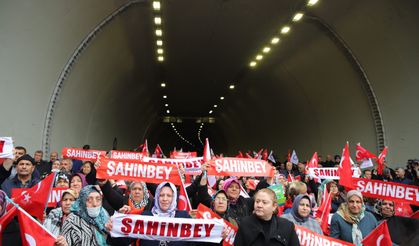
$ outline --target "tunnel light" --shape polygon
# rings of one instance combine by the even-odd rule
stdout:
[[[163,46],[163,41],[159,39],[159,40],[156,41],[157,46]]]
[[[292,20],[293,22],[297,22],[301,20],[304,14],[300,12],[299,12],[295,14]]]
[[[156,35],[156,36],[160,37],[164,34],[163,33],[161,29],[156,29],[155,33]]]
[[[277,37],[275,37],[271,39],[271,44],[276,44],[281,40]]]
[[[215,108],[216,108],[219,106],[217,105],[212,106]]]
[[[235,84],[234,86],[233,84],[229,86],[230,91],[231,90],[235,89]]]
[[[159,54],[163,54],[163,50],[164,49],[160,48],[158,49],[157,50],[158,55]]]
[[[166,110],[166,114],[167,112],[169,115],[170,111],[171,110]]]
[[[170,104],[165,104],[165,107],[168,107],[169,105]],[[172,124],[173,126],[173,123]]]
[[[253,61],[249,63],[250,67],[254,67],[258,64],[254,61]]]
[[[263,56],[261,55],[257,55],[256,58],[256,60],[262,60]]]
[[[163,95],[163,98],[166,99],[167,97],[167,95]]]
[[[212,114],[213,112],[213,110],[211,110],[210,109],[209,114]]]
[[[154,19],[154,23],[157,25],[161,25],[161,20],[162,22],[161,17],[155,17]]]
[[[158,61],[162,62],[163,60],[164,62],[164,57],[162,56],[158,56]]]
[[[162,82],[164,83],[161,83],[161,87],[164,87],[162,88],[166,87],[166,83]]]
[[[270,52],[271,48],[269,47],[264,47],[262,51],[264,52],[262,53],[266,53]]]
[[[315,5],[318,1],[319,0],[308,0],[307,5],[307,6],[311,6]]]
[[[224,100],[224,97],[220,97],[220,100]]]
[[[281,33],[283,34],[287,34],[290,30],[290,27],[289,26],[285,26],[281,29]]]
[[[159,1],[153,1],[153,9],[156,10],[160,10],[161,9],[161,5]]]

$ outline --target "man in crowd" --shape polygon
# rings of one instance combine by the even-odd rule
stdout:
[[[44,177],[49,173],[51,172],[51,165],[49,165],[49,163],[43,160],[42,161],[43,155],[43,151],[41,150],[37,150],[34,154],[35,165],[36,169],[39,173],[40,177]]]
[[[405,170],[402,168],[400,167],[396,169],[396,179],[395,177],[394,182],[398,183],[407,184],[405,185],[409,185],[413,182],[411,180],[405,177]]]

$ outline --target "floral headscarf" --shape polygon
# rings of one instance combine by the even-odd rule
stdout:
[[[140,183],[143,189],[143,193],[144,193],[142,201],[138,202],[135,202],[132,198],[132,193],[130,193],[129,197],[132,203],[135,208],[142,208],[146,206],[148,204],[149,196],[148,190],[145,182],[141,181],[139,182],[132,182],[130,185],[130,190],[135,186],[133,185]]]
[[[87,199],[90,193],[95,192],[99,192],[97,193],[102,194],[101,192],[96,186],[88,185],[83,188],[80,192],[79,197],[72,205],[70,209],[71,212],[77,215],[78,215],[87,222],[97,227],[100,231],[105,232],[106,232],[105,228],[105,224],[107,223],[109,219],[109,215],[105,209],[101,206],[101,210],[98,216],[95,218],[90,217],[87,212],[87,208],[86,205]]]
[[[177,204],[177,190],[174,184],[169,182],[164,182],[159,184],[157,188],[155,193],[154,206],[151,211],[154,216],[165,217],[174,217],[176,212]],[[171,188],[173,192],[173,199],[170,206],[167,211],[163,212],[160,207],[159,201],[160,193],[163,187],[167,187],[166,186]]]

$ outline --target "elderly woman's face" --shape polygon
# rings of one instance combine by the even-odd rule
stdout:
[[[393,202],[388,200],[384,200],[382,203],[381,210],[381,214],[382,212],[383,217],[390,217],[394,215],[394,204]]]
[[[169,209],[173,199],[173,190],[169,187],[166,186],[161,189],[159,199],[159,203],[160,209],[164,212],[165,212]]]
[[[73,203],[74,203],[75,199],[71,194],[67,193],[63,196],[63,197],[61,201],[62,212],[65,214],[69,214],[70,212],[70,208]]]
[[[298,212],[301,217],[305,218],[309,216],[311,209],[310,201],[308,199],[304,198],[300,200],[300,203],[298,207]]]
[[[89,208],[93,208],[98,207],[102,205],[102,195],[97,192],[91,192],[88,196],[86,202],[86,207]]]
[[[232,182],[229,187],[228,187],[226,192],[229,198],[229,199],[233,199],[234,200],[239,198],[240,193],[240,189],[239,185],[235,182]]]
[[[357,215],[360,213],[362,208],[363,202],[359,196],[353,195],[348,200],[348,206],[349,210],[352,214]]]
[[[224,214],[226,212],[227,208],[227,198],[225,194],[223,193],[219,193],[214,199],[214,211],[220,214]]]
[[[131,191],[131,197],[135,202],[139,202],[143,200],[144,194],[143,185],[142,187],[141,183],[135,183],[132,188]]]

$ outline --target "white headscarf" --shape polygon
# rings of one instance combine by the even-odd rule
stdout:
[[[154,206],[151,211],[154,216],[165,217],[174,217],[176,212],[177,206],[177,190],[174,184],[169,182],[164,182],[159,184],[157,188],[155,193]],[[159,200],[161,189],[166,186],[172,188],[173,194],[173,198],[171,204],[168,209],[167,211],[162,211],[160,207]]]

